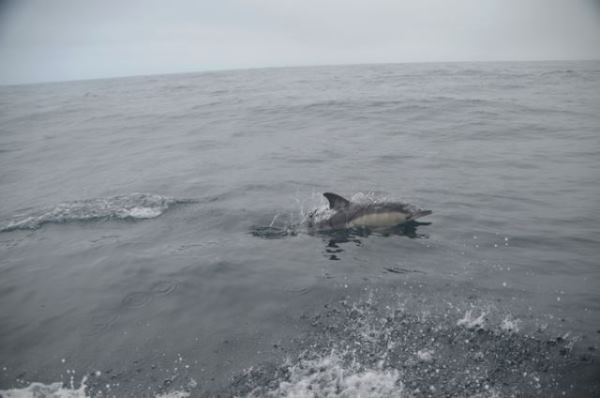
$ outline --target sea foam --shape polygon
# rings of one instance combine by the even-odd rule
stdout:
[[[113,196],[112,197],[81,200],[61,203],[54,207],[30,212],[16,217],[0,229],[1,233],[16,230],[34,230],[39,228],[43,225],[51,223],[55,224],[73,222],[79,222],[101,220],[135,220],[156,218],[173,206],[180,203],[189,203],[191,200],[180,200],[162,195],[143,193],[133,193],[133,194]]]
[[[340,355],[334,352],[328,355],[309,360],[305,360],[288,367],[289,378],[281,381],[274,389],[267,391],[263,388],[258,388],[251,392],[247,397],[277,397],[300,398],[314,396],[332,398],[337,397],[352,398],[367,397],[378,398],[382,397],[395,398],[406,397],[403,384],[400,380],[400,372],[395,369],[386,369],[364,368],[355,363],[346,364]]]

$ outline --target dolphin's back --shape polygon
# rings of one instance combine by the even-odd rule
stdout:
[[[334,214],[318,223],[319,227],[329,229],[358,228],[390,228],[411,220],[431,214],[431,210],[423,210],[409,204],[398,202],[370,203],[366,204],[351,202],[339,195],[327,192],[323,195],[328,199],[330,210],[335,210]]]

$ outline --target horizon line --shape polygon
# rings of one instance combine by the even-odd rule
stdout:
[[[76,78],[61,80],[47,80],[27,81],[15,83],[7,83],[0,81],[0,87],[14,87],[36,85],[86,82],[90,81],[128,79],[129,78],[160,77],[179,75],[202,74],[228,72],[245,71],[268,69],[284,69],[305,68],[328,67],[345,67],[368,66],[398,65],[417,64],[444,64],[475,63],[479,64],[488,63],[538,63],[561,62],[600,62],[600,58],[596,59],[582,59],[566,58],[564,59],[534,59],[528,60],[524,59],[518,60],[460,60],[438,61],[412,61],[390,62],[362,62],[338,64],[337,63],[311,64],[283,65],[274,65],[262,66],[202,69],[185,71],[117,75],[101,77]]]

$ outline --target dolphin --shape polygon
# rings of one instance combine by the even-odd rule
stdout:
[[[365,204],[352,202],[334,193],[327,192],[323,194],[329,202],[329,210],[324,214],[319,214],[317,210],[311,212],[308,216],[308,222],[309,226],[322,230],[332,230],[358,228],[375,229],[381,229],[392,228],[401,224],[412,221],[421,217],[432,214],[432,210],[423,210],[409,204],[398,202],[392,202],[370,203]]]

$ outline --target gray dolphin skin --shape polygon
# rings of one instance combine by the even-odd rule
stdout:
[[[329,202],[329,208],[334,211],[331,215],[321,220],[316,220],[316,211],[309,215],[309,226],[324,230],[331,229],[365,228],[372,229],[380,229],[391,228],[427,215],[433,214],[431,210],[423,210],[409,204],[397,202],[367,203],[369,204],[354,203],[334,193],[327,192],[323,194]]]

